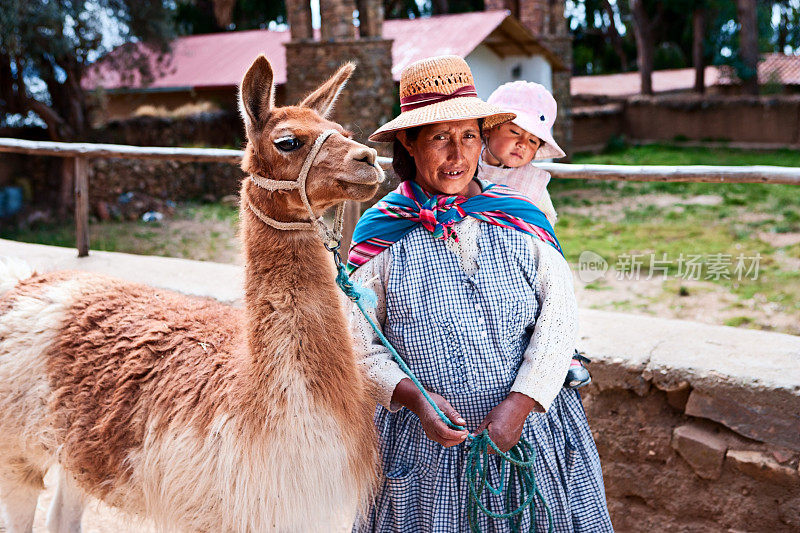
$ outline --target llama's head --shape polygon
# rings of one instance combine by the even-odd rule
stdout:
[[[351,135],[338,124],[326,118],[332,109],[338,95],[355,68],[352,63],[345,64],[329,79],[296,106],[274,107],[273,71],[265,55],[260,55],[249,68],[240,86],[239,101],[248,140],[242,167],[245,172],[271,180],[288,181],[297,180],[306,159],[319,136],[329,130],[335,130],[323,142],[307,174],[305,189],[311,206],[317,216],[330,207],[345,200],[365,201],[376,193],[384,174],[377,164],[377,151],[351,139]],[[281,221],[308,220],[308,214],[298,190],[267,191],[246,180],[242,192],[251,203]]]

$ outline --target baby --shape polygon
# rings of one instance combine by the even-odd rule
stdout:
[[[478,174],[481,178],[497,183],[507,185],[526,195],[545,215],[552,226],[556,223],[557,215],[546,188],[551,174],[531,164],[533,160],[565,157],[565,154],[555,141],[551,132],[557,113],[557,102],[545,87],[534,82],[516,81],[499,86],[486,101],[517,115],[514,120],[483,130],[484,147],[479,166]],[[565,382],[566,387],[578,388],[591,382],[591,377],[582,362],[587,360],[576,351]]]

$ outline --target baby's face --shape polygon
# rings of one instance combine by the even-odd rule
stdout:
[[[484,132],[486,143],[490,153],[502,164],[509,167],[521,167],[531,162],[541,144],[541,140],[515,124],[507,122]]]

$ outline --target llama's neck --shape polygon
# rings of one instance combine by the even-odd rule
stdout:
[[[277,230],[256,219],[252,212],[243,211],[242,230],[246,258],[245,277],[245,301],[247,320],[247,342],[251,368],[248,377],[262,395],[269,390],[279,391],[286,396],[292,396],[292,388],[314,394],[328,394],[335,389],[346,395],[349,380],[353,379],[352,372],[356,371],[349,332],[334,281],[334,271],[329,253],[313,231],[287,231]]]

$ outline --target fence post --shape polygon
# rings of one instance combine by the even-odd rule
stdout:
[[[84,257],[88,256],[89,250],[88,216],[89,212],[87,162],[87,158],[83,156],[76,156],[74,160],[75,219],[76,223],[76,246],[78,250],[78,257]]]
[[[342,232],[341,246],[340,250],[344,261],[346,261],[348,252],[351,242],[355,226],[360,216],[361,210],[361,202],[349,201],[345,201],[344,218]]]

